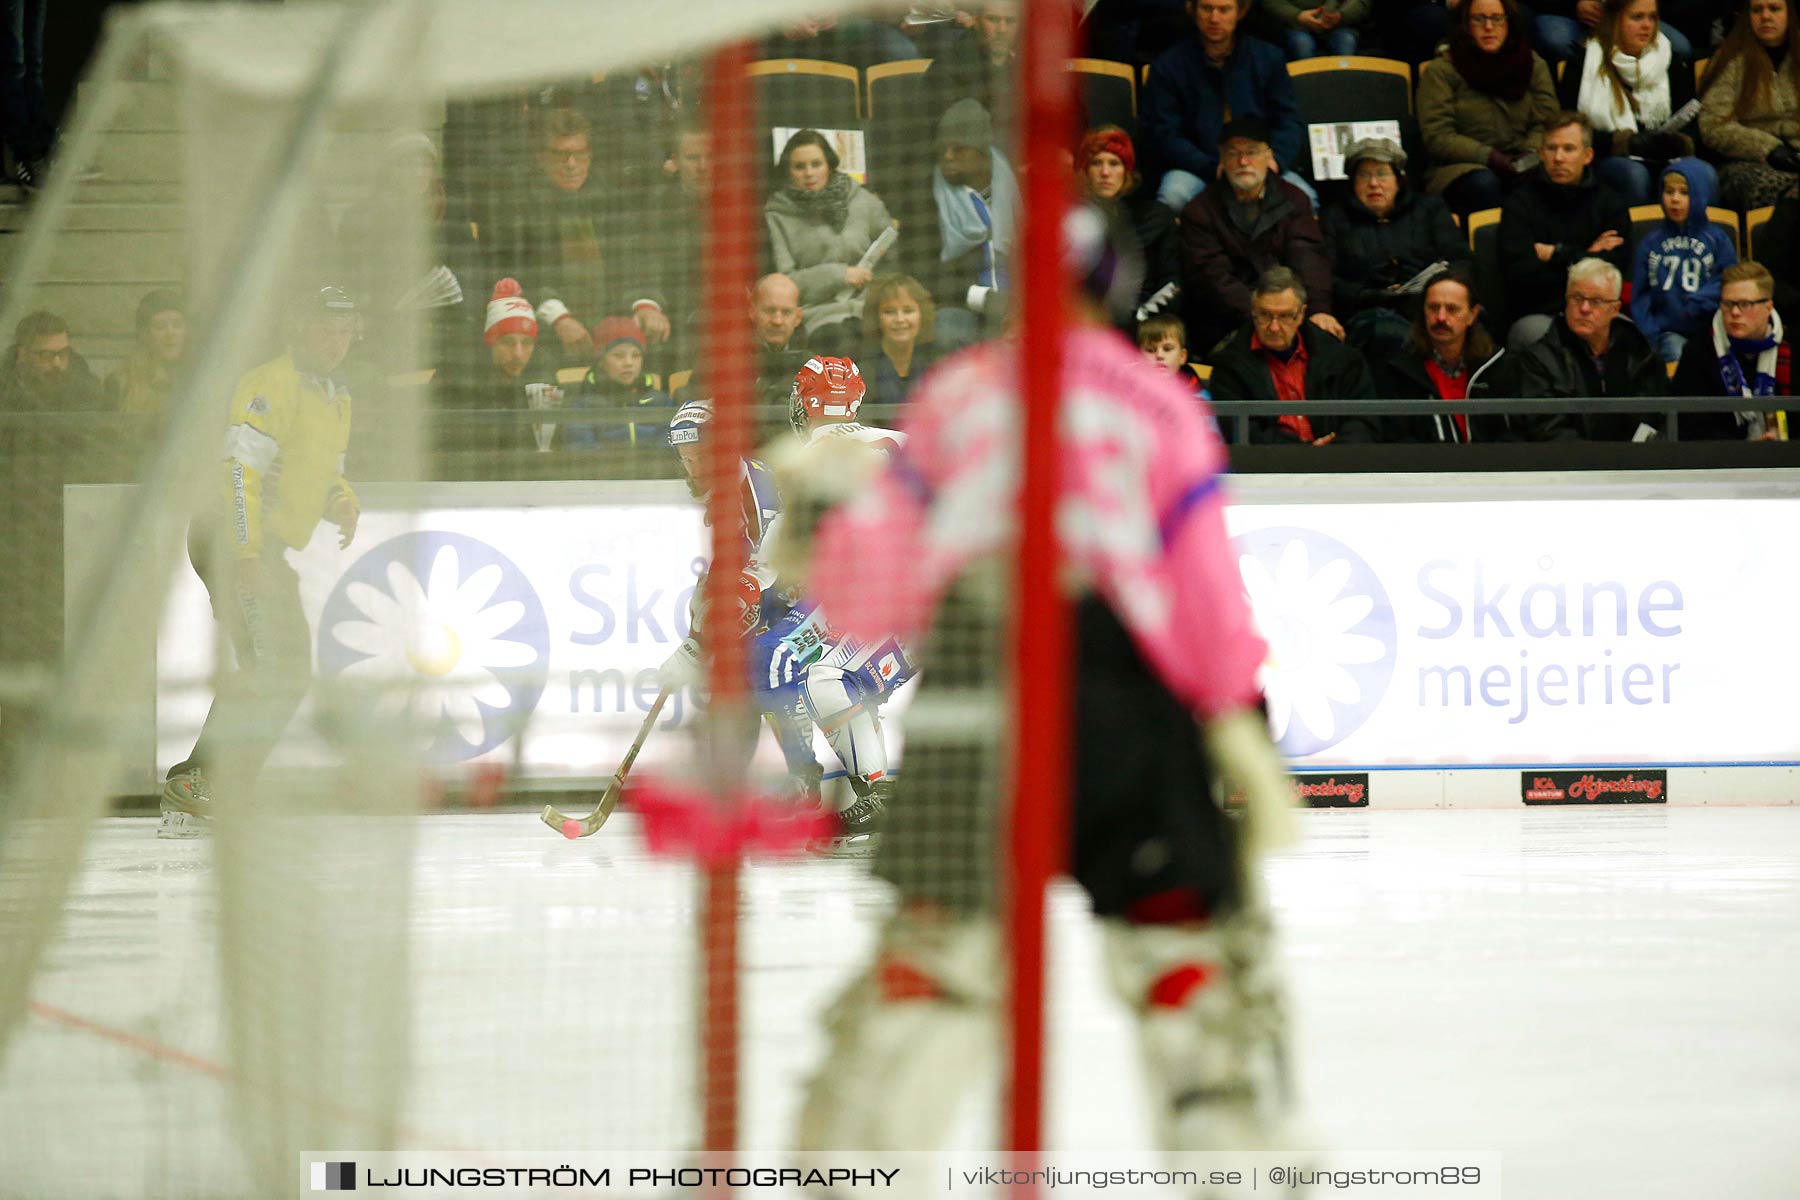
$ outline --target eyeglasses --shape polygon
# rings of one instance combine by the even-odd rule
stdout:
[[[1600,309],[1615,306],[1620,303],[1620,297],[1597,297],[1569,294],[1566,298],[1568,304],[1578,309]]]
[[[1721,302],[1721,308],[1728,313],[1744,313],[1753,311],[1772,302],[1769,298],[1750,300],[1726,300]]]
[[[1493,15],[1472,15],[1469,19],[1469,24],[1474,27],[1482,27],[1497,28],[1506,26],[1509,18],[1504,14],[1495,14]]]
[[[1289,312],[1275,312],[1253,309],[1252,316],[1255,324],[1284,325],[1298,323],[1303,315],[1299,311]]]

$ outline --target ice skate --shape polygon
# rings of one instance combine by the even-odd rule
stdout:
[[[190,839],[210,834],[213,808],[210,786],[201,770],[195,768],[175,775],[166,782],[160,798],[161,822],[156,835],[162,839]]]
[[[852,776],[852,785],[859,795],[854,803],[836,814],[837,830],[822,848],[828,853],[846,855],[868,854],[878,845],[881,824],[894,785],[887,779],[872,781]]]

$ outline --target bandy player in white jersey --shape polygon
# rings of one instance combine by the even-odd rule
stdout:
[[[794,596],[792,610],[758,637],[779,643],[768,648],[770,687],[775,687],[797,669],[805,708],[842,763],[857,800],[838,814],[837,843],[843,848],[862,849],[872,840],[891,795],[893,784],[878,705],[914,675],[916,669],[904,646],[891,636],[869,639],[840,636],[816,604]],[[856,441],[882,461],[905,445],[904,433],[860,423],[855,418],[867,390],[857,365],[849,358],[821,356],[810,359],[796,375],[790,394],[790,423],[806,449],[830,441]],[[776,585],[778,573],[760,554],[753,557],[749,572],[765,592]],[[762,545],[778,545],[782,516],[776,516]]]

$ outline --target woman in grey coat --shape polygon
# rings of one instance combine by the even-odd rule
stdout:
[[[865,262],[872,246],[896,225],[882,200],[839,169],[839,157],[821,133],[809,129],[796,132],[784,146],[779,163],[780,179],[765,207],[774,270],[792,278],[800,291],[804,325],[812,349],[822,349],[815,331],[844,322],[860,320],[865,289],[879,260]],[[850,336],[855,326],[828,333]]]

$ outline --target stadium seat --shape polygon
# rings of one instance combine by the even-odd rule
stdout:
[[[1694,75],[1696,94],[1699,92],[1700,84],[1705,72],[1706,68],[1710,61],[1710,58],[1701,58],[1694,63]]]
[[[1067,69],[1080,77],[1080,103],[1082,127],[1088,129],[1110,124],[1123,128],[1135,139],[1137,135],[1137,95],[1133,69],[1125,64],[1102,59],[1077,58],[1068,60]]]
[[[556,374],[557,384],[568,385],[578,384],[584,381],[589,368],[580,365],[560,368]]]
[[[754,61],[747,68],[756,88],[759,122],[765,127],[805,127],[837,129],[860,129],[862,124],[861,79],[856,68],[840,63],[808,59],[775,59]]]
[[[1212,365],[1199,363],[1197,364],[1192,364],[1192,368],[1197,377],[1203,381],[1210,381],[1213,371]]]
[[[1774,205],[1749,210],[1744,217],[1744,245],[1743,258],[1754,259],[1756,255],[1756,231],[1773,217]]]
[[[1637,245],[1648,231],[1665,218],[1660,204],[1632,206],[1629,212],[1631,223],[1629,239],[1631,255],[1635,256]],[[1740,234],[1738,213],[1734,210],[1710,206],[1707,210],[1708,219],[1728,230],[1735,250],[1743,257],[1743,241]]]
[[[1510,322],[1506,318],[1506,298],[1500,258],[1499,229],[1503,209],[1493,208],[1470,213],[1466,223],[1474,261],[1474,274],[1479,295],[1478,300],[1487,316],[1483,322],[1491,329],[1505,329]]]
[[[1401,128],[1401,142],[1411,158],[1422,159],[1422,147],[1413,116],[1412,72],[1407,64],[1383,58],[1354,56],[1312,58],[1287,64],[1301,121],[1308,126],[1375,121],[1396,121]],[[1311,154],[1307,151],[1302,172],[1312,178]]]
[[[876,64],[867,70],[868,157],[869,185],[878,193],[899,191],[911,180],[929,171],[933,156],[932,133],[923,126],[933,118],[932,85],[926,76],[933,60],[922,58]]]
[[[673,396],[687,386],[695,373],[692,369],[672,372],[668,378],[667,394]]]

